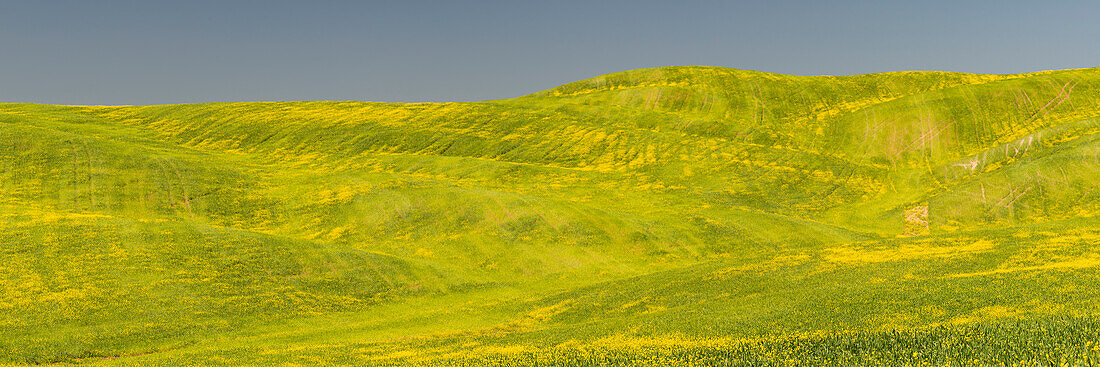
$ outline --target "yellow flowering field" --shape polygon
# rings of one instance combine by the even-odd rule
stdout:
[[[265,102],[135,106],[70,106],[0,103],[0,365],[39,365],[686,366],[1095,366],[1100,358],[1100,68],[1007,75],[905,72],[842,76],[795,76],[702,66],[634,70],[606,75],[511,99],[465,103]]]

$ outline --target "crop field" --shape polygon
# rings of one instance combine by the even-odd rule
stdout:
[[[264,102],[136,106],[72,106],[0,103],[0,365],[174,366],[178,365],[555,366],[1093,366],[1100,364],[1100,68],[1007,75],[901,72],[846,76],[793,76],[715,67],[687,66],[635,70],[595,77],[512,99],[462,103]]]

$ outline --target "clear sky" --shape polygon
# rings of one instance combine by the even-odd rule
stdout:
[[[1100,2],[1096,1],[768,1],[598,1],[227,1],[34,1],[0,0],[0,101],[75,104],[152,104],[215,101],[293,100],[464,101],[514,97],[596,75],[637,68],[674,65],[711,65],[801,75],[850,74],[903,70],[939,70],[990,73],[1007,73],[1100,66]]]

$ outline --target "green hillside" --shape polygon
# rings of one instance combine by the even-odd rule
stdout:
[[[712,67],[687,66],[636,70],[600,76],[513,99],[463,103],[270,102],[102,107],[0,103],[0,364],[177,365],[367,365],[392,366],[701,365],[1094,365],[1100,359],[1100,158],[1100,68],[1008,75],[902,72],[846,76],[794,76]]]

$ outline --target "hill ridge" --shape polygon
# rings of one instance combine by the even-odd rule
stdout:
[[[635,69],[588,79],[515,98],[491,101],[411,104],[349,101],[241,102],[109,107],[0,103],[0,290],[0,328],[17,339],[0,338],[0,363],[46,362],[188,364],[283,362],[344,355],[349,364],[463,364],[462,349],[487,360],[494,358],[555,358],[612,344],[638,357],[632,337],[745,338],[747,353],[783,353],[783,343],[814,346],[853,330],[874,341],[892,328],[935,340],[962,338],[971,328],[1017,317],[1040,324],[1060,315],[1053,303],[1084,311],[1100,298],[1095,258],[1100,195],[1091,188],[1099,174],[1100,68],[1007,75],[913,72],[840,76],[790,76],[712,67]],[[1071,321],[1059,328],[1078,340],[1094,330],[1087,321]],[[695,344],[668,343],[669,348],[733,348],[706,338]],[[930,325],[962,325],[943,334],[926,334]],[[131,356],[91,362],[90,357]]]

